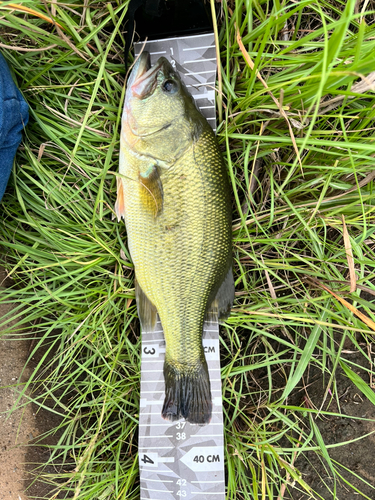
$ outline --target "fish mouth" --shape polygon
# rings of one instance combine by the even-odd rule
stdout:
[[[143,99],[151,94],[155,90],[157,82],[156,76],[164,63],[164,58],[160,58],[155,65],[151,67],[150,55],[148,52],[144,51],[139,57],[135,65],[129,78],[128,85],[131,89],[133,96]]]

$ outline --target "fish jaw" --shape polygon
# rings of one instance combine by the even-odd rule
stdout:
[[[141,53],[134,66],[128,79],[127,86],[127,94],[126,96],[128,100],[131,94],[128,92],[137,81],[142,78],[145,74],[151,67],[150,57],[149,53],[145,51]]]
[[[164,73],[166,73],[169,63],[164,57],[160,58],[152,68],[151,65],[149,53],[145,51],[139,57],[129,77],[127,85],[127,91],[125,101],[125,105],[129,104],[133,98],[144,99],[150,95],[155,89],[158,82],[158,74],[161,69],[164,68]]]
[[[150,57],[149,53],[145,51],[140,55],[133,68],[128,80],[122,117],[122,128],[124,138],[130,147],[134,147],[139,138],[154,134],[160,131],[161,127],[150,128],[146,131],[139,127],[133,112],[134,108],[138,106],[140,102],[150,96],[155,90],[158,84],[158,74],[161,68],[170,63],[164,58],[160,58],[155,65],[151,67]]]
[[[158,83],[158,74],[164,65],[166,60],[164,58],[160,58],[156,64],[151,68],[150,68],[135,80],[131,87],[131,91],[134,96],[140,99],[144,99],[148,97],[155,89]]]
[[[125,95],[125,99],[122,117],[122,128],[121,139],[124,139],[132,148],[136,141],[136,123],[131,112],[132,102],[135,97],[132,91],[132,86],[137,84],[137,83],[151,67],[150,56],[148,52],[142,52],[142,53],[137,60],[132,70],[127,82],[127,90]]]

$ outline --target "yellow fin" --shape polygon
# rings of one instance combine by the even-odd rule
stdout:
[[[115,205],[115,210],[118,222],[119,221],[123,218],[125,219],[125,196],[123,184],[122,179],[118,177],[117,180],[117,197]]]
[[[162,182],[160,178],[159,170],[157,166],[153,165],[148,169],[146,173],[140,173],[139,178],[142,188],[141,198],[144,205],[150,209],[153,213],[155,217],[160,214],[163,208],[163,189]]]

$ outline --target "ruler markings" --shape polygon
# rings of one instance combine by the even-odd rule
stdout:
[[[175,481],[171,480],[164,480],[156,479],[146,478],[141,479],[144,481],[158,482],[167,483],[172,483]],[[192,482],[194,482],[193,480]]]
[[[217,437],[221,437],[224,435],[220,434],[210,434],[212,435],[206,434],[195,434],[190,436],[189,439],[198,437],[203,438],[201,437],[206,438]]]
[[[138,449],[144,449],[148,450],[155,449],[169,449],[170,451],[171,447],[172,446],[158,446],[154,447],[146,446],[148,447],[144,446],[139,446]],[[142,438],[144,437],[143,435]]]
[[[209,58],[194,60],[188,60],[183,62],[183,64],[190,63],[203,63],[207,61],[216,61],[216,57],[214,58]]]
[[[141,414],[147,416],[156,415],[160,415],[160,412],[141,412]]]
[[[157,370],[142,370],[143,373],[151,373],[158,372],[159,374],[160,370],[160,369],[155,369]]]
[[[161,371],[159,370],[142,370],[143,373],[158,373]]]
[[[154,384],[154,385],[156,384],[157,386],[163,383],[164,381],[162,377],[161,377],[157,380],[151,381],[145,380],[144,383],[149,385],[150,384]],[[140,381],[143,382],[143,381],[144,380]],[[143,394],[143,391],[142,392]]]
[[[168,422],[164,423],[158,424],[152,424],[153,428],[155,426],[164,426],[171,427],[175,425],[175,424]],[[139,427],[148,427],[151,425],[149,424],[139,424]]]
[[[193,84],[186,84],[186,87],[191,88],[197,89],[197,87],[207,86],[208,85],[212,85],[216,83],[216,81],[212,81],[214,82],[209,82]]]
[[[195,50],[208,49],[210,48],[215,49],[215,45],[210,45],[206,46],[194,47],[184,48],[183,51],[190,51]]]
[[[145,487],[142,487],[141,485],[140,489],[146,490],[154,492],[172,493],[173,493],[173,490],[165,490],[153,489]]]
[[[165,435],[161,436],[161,438],[171,438],[174,436],[172,435]],[[155,438],[155,436],[142,436],[142,439]]]
[[[191,492],[192,495],[220,495],[221,497],[222,493],[220,492]]]
[[[220,482],[218,483],[223,482],[224,482],[224,480],[220,480],[210,481],[204,480],[196,481],[192,480],[191,483],[194,484],[192,483],[203,484],[214,484]]]
[[[216,69],[214,70],[208,70],[197,72],[193,72],[185,73],[184,76],[198,75],[212,73],[216,73]]]
[[[154,336],[152,340],[151,340],[144,338],[145,334],[146,335],[152,336],[152,333],[145,332],[143,333],[142,334],[142,342],[153,342],[157,343],[160,342],[164,342],[164,337],[160,337],[156,338]]]
[[[140,500],[161,500],[159,499],[155,499],[148,497],[140,497]]]
[[[214,100],[214,90],[212,90],[212,94],[197,94],[193,95],[193,97],[195,100],[208,99],[206,100],[210,101]]]

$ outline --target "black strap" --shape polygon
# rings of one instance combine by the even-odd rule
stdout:
[[[136,29],[141,38],[157,39],[164,38],[171,36],[185,36],[193,34],[202,33],[212,30],[212,20],[210,7],[210,3],[204,0],[131,0],[129,4],[127,16],[127,30],[125,50],[125,66],[127,66],[127,60],[130,48],[134,30],[136,23]],[[219,9],[219,3],[215,8]]]
[[[160,3],[164,4],[164,0],[131,0],[128,7],[127,18],[128,22],[127,29],[126,41],[124,53],[125,53],[125,68],[127,71],[127,63],[128,57],[133,35],[135,22],[135,15],[137,10],[142,6],[145,14],[153,18],[161,15],[161,7]]]
[[[161,14],[161,9],[159,8],[163,6],[158,4],[160,4],[160,0],[146,0],[144,8],[145,13],[151,16],[157,16]],[[162,3],[164,4],[164,0]]]

